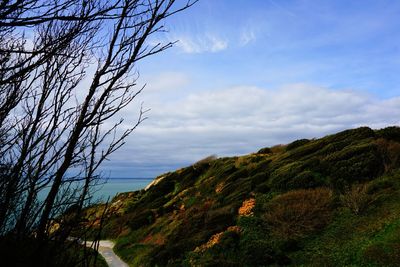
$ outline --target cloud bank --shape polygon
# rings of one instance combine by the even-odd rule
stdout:
[[[126,146],[114,156],[112,165],[104,167],[113,169],[112,175],[129,177],[152,176],[190,164],[208,155],[229,156],[254,152],[263,147],[292,141],[296,139],[319,137],[341,130],[361,126],[369,126],[373,128],[380,128],[390,125],[400,125],[400,97],[381,99],[357,91],[345,90],[337,90],[304,84],[296,84],[273,90],[248,86],[230,88],[189,94],[178,100],[165,101],[165,98],[154,99],[146,104],[152,107],[149,117],[127,141]]]

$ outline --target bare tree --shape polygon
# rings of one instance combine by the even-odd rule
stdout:
[[[70,0],[63,1],[53,0],[15,0],[0,2],[0,194],[0,237],[12,234],[19,238],[35,235],[38,240],[57,240],[64,243],[74,227],[79,224],[82,209],[89,203],[92,188],[99,180],[99,166],[114,152],[123,145],[127,136],[145,119],[146,110],[140,109],[137,119],[130,127],[120,130],[123,119],[110,126],[110,119],[135,99],[143,89],[136,86],[138,75],[134,66],[142,59],[163,51],[172,46],[172,42],[150,45],[149,37],[164,30],[164,19],[193,5],[197,0],[180,1],[178,5],[175,0],[126,0],[108,1],[90,0],[86,1]],[[69,216],[68,223],[60,221],[62,230],[57,236],[51,236],[52,222],[71,207],[75,208],[73,217]],[[47,195],[42,199],[37,196],[43,192]]]

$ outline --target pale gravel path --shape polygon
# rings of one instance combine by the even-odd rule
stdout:
[[[120,257],[114,253],[113,248],[115,244],[111,241],[107,240],[100,240],[99,243],[99,247],[98,252],[103,256],[109,267],[130,267],[123,261],[122,261]],[[92,242],[86,242],[86,246],[90,247],[92,246]]]

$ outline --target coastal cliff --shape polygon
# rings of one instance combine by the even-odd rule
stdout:
[[[191,166],[161,175],[153,184],[144,190],[118,194],[109,205],[114,209],[103,230],[103,238],[116,240],[115,251],[132,266],[261,266],[273,265],[340,266],[348,265],[363,266],[396,266],[400,261],[400,128],[392,127],[378,130],[362,127],[311,140],[301,139],[291,143],[262,149],[255,153],[243,156],[222,158],[210,157]]]

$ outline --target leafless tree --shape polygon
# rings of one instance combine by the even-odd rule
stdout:
[[[118,0],[112,1],[90,0],[86,1],[76,0],[16,0],[0,2],[0,223],[0,237],[12,234],[20,238],[34,235],[39,240],[58,240],[64,243],[73,227],[79,224],[81,210],[89,203],[93,187],[99,180],[99,166],[114,152],[123,145],[127,136],[145,119],[146,110],[140,109],[137,119],[130,127],[122,129],[123,119],[111,125],[109,120],[134,100],[144,87],[137,88],[138,74],[135,67],[140,60],[163,51],[172,46],[171,42],[154,44],[148,40],[153,35],[164,30],[164,22],[168,17],[193,5],[197,0],[176,1],[172,0]],[[52,221],[74,206],[74,214],[56,237],[51,235]],[[37,197],[45,192],[45,197]]]

